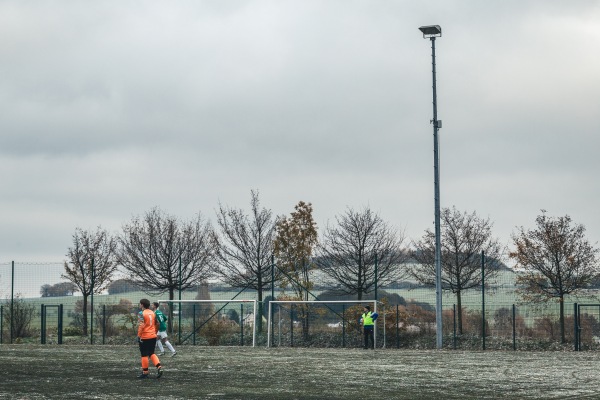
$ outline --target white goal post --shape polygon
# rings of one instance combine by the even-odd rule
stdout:
[[[256,345],[256,329],[257,307],[257,300],[157,300],[158,303],[170,303],[168,304],[177,303],[253,303],[253,316],[254,320],[252,326],[253,324],[253,333],[252,346],[255,347]],[[241,319],[244,316],[240,316]]]
[[[381,302],[374,300],[342,300],[320,301],[316,300],[300,301],[290,300],[282,301],[284,300],[278,301],[274,300],[269,302],[267,323],[268,327],[267,332],[268,332],[267,339],[267,347],[270,347],[271,343],[271,329],[272,307],[273,304],[339,304],[343,303],[348,304],[362,304],[369,303],[373,304],[373,312],[377,313],[377,304]],[[375,324],[374,331],[374,346],[376,347],[377,328],[377,324]],[[383,347],[385,348],[385,311],[383,314],[384,339],[384,343]]]

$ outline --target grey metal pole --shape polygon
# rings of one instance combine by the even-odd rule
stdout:
[[[95,272],[94,259],[92,256],[91,263],[91,294],[90,315],[90,344],[93,344],[93,330],[94,310],[94,292],[95,276]]]
[[[275,292],[274,288],[275,282],[275,269],[274,254],[272,254],[271,257],[271,297],[270,301],[274,301],[275,299]],[[275,333],[274,332],[274,319],[272,314],[269,314],[268,318],[269,320],[271,332]],[[272,310],[269,306],[269,312],[273,312],[275,310]],[[270,340],[274,340],[273,336]],[[270,344],[273,345],[273,343]]]
[[[485,275],[484,271],[485,259],[484,250],[481,253],[481,272],[482,276],[481,280],[482,290],[482,349],[486,351],[486,331],[485,326],[486,322],[485,311]]]
[[[437,349],[442,349],[442,296],[441,273],[441,238],[440,215],[440,187],[438,133],[437,104],[436,77],[435,46],[435,37],[431,37],[432,49],[432,66],[433,88],[433,115],[434,137],[434,188],[435,210],[435,258],[436,280],[436,339]]]
[[[15,276],[14,267],[14,261],[12,261],[11,276],[11,293],[10,314],[10,342],[12,345],[14,338],[14,274]]]
[[[178,275],[178,286],[179,284],[178,293],[178,298],[180,301],[178,304],[178,344],[182,345],[181,344],[181,331],[182,309],[182,305],[181,301],[182,297],[182,264],[181,255],[179,256]]]

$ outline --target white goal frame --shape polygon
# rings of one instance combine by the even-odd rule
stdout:
[[[278,301],[274,300],[269,302],[267,324],[268,324],[267,335],[267,348],[271,347],[271,326],[272,308],[272,304],[335,304],[337,303],[356,304],[373,303],[373,312],[377,313],[377,304],[381,302],[374,300],[338,300],[324,301],[316,300],[300,301],[302,300],[294,301],[295,300]],[[385,309],[384,307],[383,319],[384,337],[384,342],[383,347],[384,349],[386,344],[385,335]],[[377,324],[375,324],[374,329],[374,348],[377,344]]]
[[[257,307],[257,300],[157,300],[158,303],[219,303],[253,303],[253,314],[254,318],[253,325],[253,332],[252,347],[256,347],[256,329]],[[240,318],[244,318],[241,315]]]

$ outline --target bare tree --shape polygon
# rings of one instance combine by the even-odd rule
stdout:
[[[218,243],[217,262],[219,267],[218,272],[224,281],[233,287],[242,289],[247,288],[256,290],[259,302],[263,302],[263,292],[270,287],[272,280],[271,276],[273,247],[276,220],[272,217],[272,211],[260,207],[258,191],[251,191],[251,210],[249,216],[241,209],[233,209],[220,204],[217,216],[220,234],[216,239]],[[262,306],[257,319],[257,329],[262,330]]]
[[[274,244],[274,252],[277,262],[277,267],[285,274],[282,278],[282,286],[291,286],[298,300],[309,300],[309,292],[312,288],[313,284],[310,279],[310,272],[316,267],[310,260],[317,242],[317,228],[312,216],[312,204],[300,201],[295,207],[289,218],[280,218],[276,225],[276,236]],[[309,323],[308,305],[299,305],[298,310],[302,323],[304,337],[308,339]]]
[[[73,236],[73,247],[69,248],[67,253],[68,261],[64,263],[65,273],[61,276],[73,283],[82,294],[83,298],[83,333],[87,336],[87,303],[88,297],[94,293],[101,293],[110,284],[112,276],[117,267],[116,258],[116,240],[110,236],[108,232],[98,227],[95,232],[88,231],[78,228]]]
[[[318,246],[318,256],[315,261],[320,269],[333,280],[337,290],[347,294],[356,294],[358,299],[362,300],[364,295],[374,291],[376,283],[381,286],[394,282],[402,276],[404,272],[401,265],[406,259],[407,255],[403,248],[404,236],[388,224],[377,214],[367,207],[360,211],[355,211],[349,207],[342,216],[336,216],[337,225],[333,226],[327,225],[322,240]]]
[[[561,342],[565,343],[564,308],[564,299],[566,295],[574,295],[586,288],[600,276],[600,269],[597,258],[598,249],[594,248],[585,237],[585,227],[580,224],[574,224],[569,216],[554,218],[546,216],[544,209],[542,214],[536,218],[537,229],[525,230],[522,226],[512,237],[516,248],[510,255],[524,271],[517,279],[517,284],[521,285],[519,292],[525,301],[538,302],[544,302],[550,299],[558,299],[560,307],[560,320]]]
[[[442,290],[449,291],[456,295],[458,318],[458,333],[463,334],[462,301],[462,292],[472,288],[480,288],[482,283],[481,256],[482,250],[485,256],[484,271],[484,280],[489,283],[498,275],[503,248],[499,241],[492,236],[493,223],[489,219],[482,219],[474,212],[470,214],[466,212],[462,213],[454,207],[443,209],[441,213],[441,248]],[[413,258],[418,262],[411,270],[411,275],[419,282],[426,285],[435,286],[436,273],[435,266],[435,235],[431,230],[427,230],[421,240],[414,244]]]
[[[210,223],[204,221],[200,213],[192,221],[184,222],[173,216],[169,215],[156,207],[146,213],[143,218],[135,217],[127,224],[123,225],[123,233],[119,240],[119,261],[131,274],[131,281],[138,286],[143,287],[158,294],[168,292],[169,300],[173,300],[175,291],[188,289],[209,278],[212,274],[212,262],[214,254],[213,232]],[[172,305],[169,309],[169,329],[172,329]]]

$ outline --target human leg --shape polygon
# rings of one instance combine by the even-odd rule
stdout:
[[[163,339],[165,340],[164,343],[166,347],[170,350],[173,355],[176,354],[176,351],[173,346],[168,340],[169,339]]]
[[[147,378],[149,373],[149,356],[154,353],[155,342],[145,339],[147,340],[140,340],[139,345],[141,358],[141,362],[142,374],[137,377],[141,378]]]
[[[369,327],[365,327],[365,348],[369,348],[373,349],[374,347],[374,327],[372,326],[367,326]],[[370,345],[369,343],[370,340]]]
[[[157,340],[156,343],[157,347],[158,345],[159,352],[160,354],[164,354],[164,348],[161,340]]]

